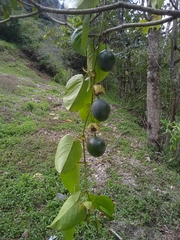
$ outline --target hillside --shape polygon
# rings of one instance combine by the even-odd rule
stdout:
[[[15,45],[0,41],[0,157],[0,240],[14,240],[21,239],[38,240],[47,239],[55,235],[59,240],[63,238],[60,233],[47,228],[59,211],[64,200],[57,197],[58,193],[64,194],[60,197],[66,197],[67,192],[62,185],[54,166],[54,159],[59,139],[67,132],[77,137],[83,125],[77,115],[70,113],[63,107],[62,97],[66,87],[51,81],[50,77],[36,68],[36,63],[27,58]],[[92,192],[104,194],[112,198],[116,206],[114,221],[110,222],[99,216],[102,225],[99,235],[96,231],[96,228],[88,223],[84,226],[78,226],[75,239],[80,240],[96,239],[151,240],[180,240],[180,176],[175,170],[169,169],[168,164],[162,161],[155,162],[151,156],[151,152],[146,145],[146,133],[137,123],[137,119],[128,112],[120,101],[114,101],[108,94],[104,97],[111,103],[111,115],[107,121],[102,124],[101,134],[107,143],[107,149],[104,155],[98,159],[88,156],[89,170],[89,176]]]

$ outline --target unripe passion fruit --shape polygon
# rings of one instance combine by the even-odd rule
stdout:
[[[110,50],[104,50],[99,53],[97,61],[98,61],[98,64],[102,71],[103,70],[104,72],[108,72],[111,71],[111,70],[113,67],[115,63],[115,57],[114,53]]]
[[[103,121],[107,120],[110,114],[110,106],[108,102],[102,99],[98,99],[94,101],[91,107],[92,114],[96,120],[97,119],[99,121]]]
[[[100,138],[102,137],[95,136],[91,138],[90,138],[87,144],[87,149],[90,154],[95,157],[98,157],[103,155],[106,149],[106,145],[104,139]]]

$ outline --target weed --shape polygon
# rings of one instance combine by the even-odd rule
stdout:
[[[23,105],[23,110],[33,112],[33,113],[41,116],[45,114],[46,114],[46,112],[50,110],[50,107],[48,103],[46,102],[40,103],[42,102],[25,102]]]

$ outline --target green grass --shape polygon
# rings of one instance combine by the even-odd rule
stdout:
[[[180,216],[179,194],[174,193],[174,189],[179,187],[180,181],[180,177],[173,173],[167,175],[168,170],[162,166],[158,167],[156,164],[156,169],[154,169],[155,174],[151,173],[151,175],[144,166],[140,165],[134,169],[133,174],[136,179],[136,185],[133,189],[128,186],[123,184],[123,180],[119,185],[119,177],[116,172],[116,169],[108,169],[109,177],[112,179],[108,181],[108,186],[106,192],[108,194],[113,198],[117,205],[116,212],[116,221],[122,221],[122,219],[131,223],[135,223],[142,226],[155,226],[167,224],[172,227],[175,223],[180,224],[179,216]]]
[[[25,78],[31,78],[35,80],[39,80],[40,78],[38,74],[34,71],[32,71],[29,67],[30,62],[29,61],[25,56],[17,47],[17,46],[11,43],[8,43],[4,41],[0,40],[0,51],[1,55],[0,62],[0,75],[1,73],[6,74],[10,74],[16,77]]]
[[[10,171],[5,173],[1,177],[1,181],[5,182],[1,186],[1,196],[0,200],[1,208],[1,219],[3,219],[0,224],[0,233],[1,239],[13,239],[17,237],[21,236],[24,230],[29,229],[29,239],[43,239],[49,235],[50,236],[52,231],[46,228],[47,226],[52,220],[55,216],[55,210],[61,206],[61,202],[57,200],[53,200],[56,195],[57,191],[63,193],[63,187],[54,183],[57,182],[57,175],[53,169],[51,169],[51,173],[47,172],[43,174],[42,179],[34,177],[33,173],[28,173],[19,175]]]
[[[54,82],[41,78],[34,72],[27,67],[28,59],[20,61],[18,49],[13,45],[0,41],[0,49],[3,53],[1,63],[10,51],[15,59],[17,55],[17,60],[22,71],[19,75],[17,69],[9,68],[10,60],[4,67],[7,71],[0,75],[0,204],[0,240],[12,240],[21,239],[21,235],[27,228],[29,240],[38,240],[47,239],[54,234],[62,239],[61,233],[47,228],[58,213],[64,201],[55,199],[57,193],[61,193],[68,197],[68,192],[63,186],[54,165],[54,159],[59,139],[68,133],[78,136],[82,131],[83,124],[76,113],[70,113],[63,108],[61,97],[64,91],[64,87]],[[135,229],[143,230],[136,235],[136,239],[151,240],[150,233],[155,232],[161,237],[160,226],[166,225],[172,231],[180,227],[180,177],[176,167],[169,169],[168,161],[154,161],[152,151],[146,147],[146,132],[137,124],[138,120],[123,108],[123,103],[106,95],[106,99],[111,103],[112,112],[108,120],[101,124],[101,134],[107,144],[107,152],[102,158],[90,160],[90,188],[97,194],[107,194],[115,203],[115,220],[110,223],[102,215],[96,215],[101,227],[98,233],[96,227],[93,223],[95,219],[77,227],[75,231],[75,240],[93,239],[112,240],[116,239],[115,235],[110,231],[111,226],[124,240],[135,239]],[[106,173],[106,177],[100,184],[97,179],[92,179],[91,176],[98,168],[100,164],[105,167],[105,173],[99,173],[102,179]],[[27,71],[32,78],[24,77]],[[0,67],[0,73],[4,69]],[[10,74],[14,74],[13,78]]]

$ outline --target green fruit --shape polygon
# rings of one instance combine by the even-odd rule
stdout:
[[[74,49],[80,54],[84,56],[86,56],[86,52],[85,54],[81,44],[82,38],[82,25],[80,25],[73,33],[71,37],[71,42],[73,46]]]
[[[111,70],[113,67],[115,63],[115,57],[114,53],[110,50],[104,50],[99,53],[97,61],[98,61],[98,64],[102,71],[103,70],[104,72],[108,72],[111,71]]]
[[[101,138],[97,136],[93,136],[95,137],[90,138],[87,144],[87,149],[90,154],[95,157],[98,157],[103,155],[106,149],[106,145],[104,139]]]
[[[94,101],[91,107],[92,114],[96,120],[97,119],[99,121],[103,121],[107,120],[110,114],[110,106],[108,102],[102,99],[98,99]]]

